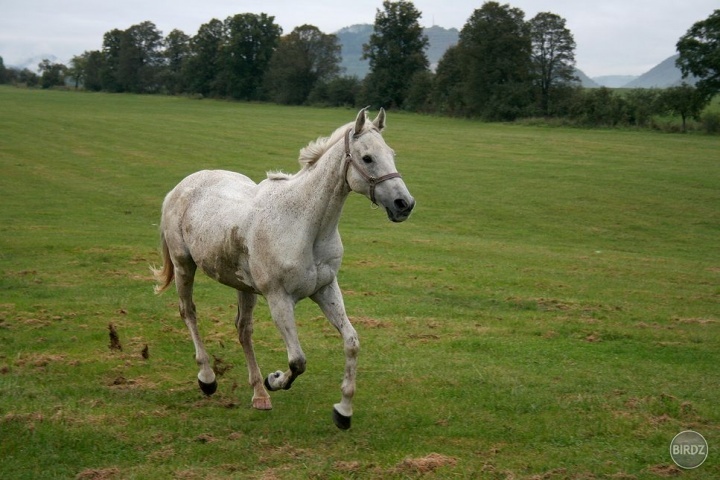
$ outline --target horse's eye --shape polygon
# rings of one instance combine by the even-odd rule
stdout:
[[[369,164],[373,162],[373,158],[369,155],[366,155],[362,157],[363,162],[367,164]]]

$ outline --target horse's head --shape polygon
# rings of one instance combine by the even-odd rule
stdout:
[[[348,184],[353,191],[363,194],[375,204],[382,206],[386,211],[389,219],[394,222],[402,222],[409,217],[415,205],[415,201],[395,167],[394,152],[385,142],[381,134],[386,124],[386,115],[383,108],[372,122],[367,118],[367,108],[363,108],[358,114],[353,128],[349,128],[345,135],[345,177]]]

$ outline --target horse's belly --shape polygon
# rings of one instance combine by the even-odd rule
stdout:
[[[243,291],[255,293],[260,293],[251,276],[247,271],[247,257],[243,258],[241,257],[229,258],[221,255],[203,258],[198,264],[202,271],[211,278],[227,286]]]

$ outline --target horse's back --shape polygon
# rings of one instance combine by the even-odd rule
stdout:
[[[202,170],[189,175],[182,180],[170,193],[170,197],[174,192],[185,196],[189,193],[198,194],[208,197],[229,197],[236,196],[245,197],[251,194],[251,192],[257,185],[251,179],[244,175],[236,172],[221,170]]]

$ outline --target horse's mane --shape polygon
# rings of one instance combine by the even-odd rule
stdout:
[[[338,128],[328,137],[320,137],[310,143],[305,147],[300,150],[299,156],[298,160],[303,170],[313,165],[334,145],[343,139],[344,134],[355,124],[351,122]],[[287,180],[292,178],[293,174],[289,174],[282,172],[267,172],[267,178],[271,180]],[[365,121],[365,129],[372,126],[372,122]]]

